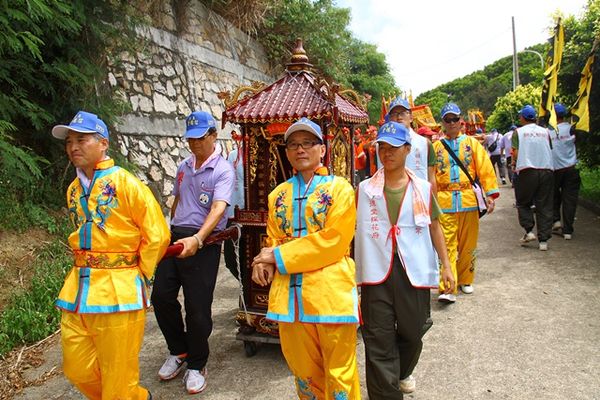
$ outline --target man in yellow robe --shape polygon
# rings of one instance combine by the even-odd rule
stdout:
[[[107,156],[109,144],[109,132],[104,122],[95,115],[81,110],[68,125],[57,125],[52,130],[53,137],[65,140],[66,153],[77,170],[77,176],[66,191],[69,216],[75,228],[67,240],[74,254],[74,264],[67,276],[56,302],[57,307],[62,310],[61,333],[63,352],[63,367],[65,375],[87,398],[96,400],[121,399],[143,400],[151,399],[150,393],[139,385],[139,372],[138,357],[144,333],[145,309],[149,306],[148,283],[169,242],[169,231],[160,207],[148,187],[127,171],[114,165],[114,161]]]
[[[297,174],[274,189],[269,196],[269,214],[267,232],[271,247],[263,248],[253,261],[252,280],[263,286],[271,283],[267,318],[278,322],[282,349],[289,367],[295,377],[299,399],[361,399],[356,359],[356,330],[359,320],[354,261],[349,257],[349,248],[355,229],[356,214],[353,187],[343,178],[329,175],[320,162],[325,153],[321,128],[305,117],[291,125],[285,134],[286,154]]]
[[[477,139],[462,133],[462,120],[460,108],[455,103],[447,103],[441,110],[442,126],[446,135],[433,144],[436,157],[437,200],[444,214],[440,216],[440,221],[445,238],[452,269],[457,286],[467,295],[474,292],[473,283],[475,272],[476,251],[479,229],[479,216],[477,199],[469,179],[446,149],[444,143],[451,149],[468,171],[473,180],[479,179],[486,199],[488,213],[492,212],[495,204],[494,200],[499,194],[496,176],[487,152]],[[444,284],[440,281],[440,293],[438,300],[445,303],[455,303],[457,290],[453,293],[444,293]]]

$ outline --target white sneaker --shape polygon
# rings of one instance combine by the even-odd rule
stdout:
[[[160,380],[168,380],[172,379],[177,376],[186,365],[185,359],[178,356],[170,355],[166,360],[160,369],[158,373]]]
[[[449,303],[447,304],[454,303],[456,300],[456,296],[453,294],[447,294],[443,293],[438,296],[438,301],[444,303]]]
[[[189,394],[196,394],[202,392],[206,387],[206,367],[201,371],[192,369],[188,369],[185,374],[183,378],[183,382],[185,383],[186,389]]]
[[[523,244],[536,240],[536,235],[532,232],[527,232],[520,240],[521,243]]]
[[[414,392],[416,388],[416,379],[412,376],[414,375],[409,375],[408,377],[404,379],[399,381],[399,385],[402,392],[402,393],[407,394]]]
[[[547,251],[548,249],[548,243],[546,242],[539,242],[539,250],[542,251]]]
[[[460,287],[461,291],[465,294],[472,294],[474,291],[474,287],[471,285],[460,285]]]
[[[562,228],[561,221],[555,221],[553,224],[552,229],[553,231],[560,230]]]
[[[565,240],[570,240],[572,239],[572,235],[570,234],[564,234],[563,236]]]

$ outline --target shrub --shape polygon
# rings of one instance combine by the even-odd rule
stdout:
[[[63,283],[64,278],[72,263],[72,256],[64,244],[59,239],[55,239],[41,250],[31,266],[34,272],[29,288],[13,294],[6,307],[0,316],[0,357],[16,346],[37,342],[58,329],[60,318],[60,311],[54,307],[54,302]],[[58,232],[62,237],[67,235],[67,222],[65,218],[61,223],[54,221]]]

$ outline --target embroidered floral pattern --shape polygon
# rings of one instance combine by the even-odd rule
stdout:
[[[332,197],[330,193],[324,188],[319,188],[310,196],[314,198],[310,208],[312,212],[312,215],[307,216],[309,222],[313,225],[317,225],[319,229],[323,229],[328,209],[332,204]]]
[[[117,195],[115,185],[110,179],[100,181],[101,193],[96,198],[96,207],[94,215],[94,220],[98,220],[97,224],[98,228],[104,231],[105,229],[105,222],[111,213],[111,209],[118,206]]]
[[[138,256],[134,255],[130,257],[123,255],[118,255],[114,257],[110,257],[106,254],[96,256],[96,255],[88,254],[86,261],[87,266],[93,268],[124,268],[133,266],[138,263]]]
[[[310,378],[306,380],[296,377],[296,383],[298,391],[299,398],[302,400],[317,400],[317,398],[315,394],[310,390],[310,383],[311,385]]]
[[[77,196],[77,190],[76,186],[73,186],[70,191],[69,195],[68,208],[68,212],[69,218],[73,224],[76,229],[78,229],[80,225],[84,222],[83,216],[78,214],[77,209],[77,203],[78,205]]]
[[[472,160],[472,156],[473,154],[471,146],[468,144],[465,145],[465,146],[463,162],[467,168],[471,164]]]
[[[445,173],[445,171],[447,166],[445,162],[444,155],[444,149],[439,149],[436,154],[436,160],[437,168],[440,173]]]
[[[347,400],[349,399],[348,394],[346,391],[338,390],[340,391],[334,391],[333,394],[333,399],[336,400]]]
[[[279,226],[282,232],[285,232],[287,236],[291,236],[289,232],[291,225],[290,221],[287,218],[287,212],[288,206],[285,204],[286,202],[287,191],[283,190],[279,192],[275,200],[275,213],[276,219],[280,221]]]

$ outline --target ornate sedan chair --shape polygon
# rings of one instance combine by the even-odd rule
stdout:
[[[286,157],[283,135],[289,125],[302,117],[307,117],[321,126],[327,150],[324,163],[332,174],[344,177],[353,183],[354,170],[353,132],[358,125],[368,124],[368,115],[365,111],[365,104],[356,93],[350,90],[341,90],[338,85],[331,85],[313,72],[300,40],[298,40],[292,56],[282,77],[271,85],[259,83],[238,88],[233,94],[226,92],[219,94],[226,107],[222,120],[223,126],[228,122],[238,124],[240,128],[243,158],[245,205],[243,209],[236,207],[233,222],[242,225],[239,250],[239,265],[228,265],[228,269],[239,267],[241,278],[240,310],[236,318],[240,326],[236,339],[243,340],[247,356],[255,355],[257,342],[278,343],[278,324],[265,319],[268,302],[269,287],[257,286],[251,279],[251,264],[254,257],[266,243],[266,229],[268,202],[268,194],[280,183],[290,178],[294,174]],[[235,262],[235,257],[226,253],[226,260]]]

